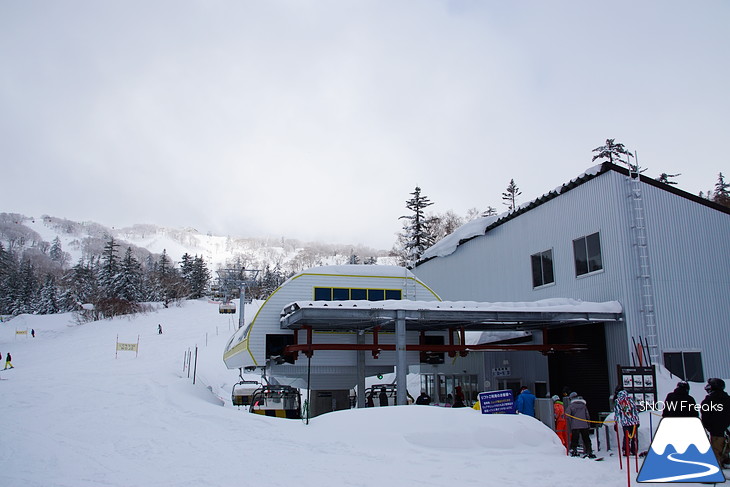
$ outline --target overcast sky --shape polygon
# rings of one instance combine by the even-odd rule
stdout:
[[[7,0],[0,2],[0,211],[53,216],[114,226],[149,223],[235,236],[279,236],[336,243],[360,243],[387,250],[393,245],[408,198],[416,185],[435,203],[429,210],[463,215],[470,207],[506,209],[500,197],[512,177],[522,192],[519,204],[543,194],[593,166],[591,150],[613,137],[636,153],[648,176],[677,172],[679,187],[693,193],[711,190],[721,170],[730,178],[730,156],[725,148],[730,134],[730,2],[720,1],[406,1],[94,1]]]

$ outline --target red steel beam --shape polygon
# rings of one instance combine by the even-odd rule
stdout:
[[[564,351],[583,351],[588,350],[587,345],[583,344],[492,344],[470,345],[439,345],[411,344],[406,347],[406,351],[433,352],[450,352],[454,354],[462,352],[479,351],[539,351],[545,353]],[[305,354],[320,350],[357,351],[372,351],[375,358],[380,351],[395,351],[395,344],[380,344],[376,342],[372,344],[359,344],[329,343],[315,344],[311,343],[291,345],[286,346],[284,353],[304,352]]]

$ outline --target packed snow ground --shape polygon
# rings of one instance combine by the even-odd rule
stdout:
[[[0,485],[17,487],[166,486],[295,485],[299,487],[397,485],[443,486],[450,485],[552,486],[585,485],[616,487],[627,485],[626,472],[619,469],[617,458],[599,451],[605,462],[568,458],[554,433],[534,418],[514,415],[483,415],[474,410],[419,406],[407,406],[341,411],[310,419],[311,423],[253,415],[230,404],[230,391],[239,373],[226,369],[222,361],[223,347],[237,324],[236,316],[218,314],[217,306],[200,300],[146,314],[78,325],[71,314],[44,316],[23,315],[0,324],[0,353],[12,352],[14,369],[0,372],[1,421],[0,440]],[[184,367],[184,354],[198,346],[196,385]],[[115,350],[117,335],[122,343],[135,343],[139,335],[139,353]],[[662,377],[659,395],[663,398],[677,380]],[[642,450],[649,447],[647,420],[642,423]],[[35,329],[36,337],[16,335],[16,330]],[[700,385],[692,385],[692,392],[700,401],[704,395]],[[163,335],[157,334],[157,324],[163,325]]]

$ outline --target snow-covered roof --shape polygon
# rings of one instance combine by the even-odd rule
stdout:
[[[418,280],[415,276],[409,269],[400,266],[376,264],[374,265],[350,264],[342,265],[328,265],[312,267],[302,271],[289,278],[284,284],[303,275],[351,276],[368,277],[385,277],[412,278]]]
[[[514,215],[546,200],[556,196],[574,187],[576,183],[582,182],[604,171],[605,169],[603,164],[599,164],[588,169],[580,175],[575,178],[532,201],[520,205],[514,210],[505,212],[498,215],[478,218],[467,223],[458,228],[451,234],[445,237],[425,251],[421,256],[421,260],[427,260],[434,257],[443,257],[449,255],[454,252],[461,243],[474,237],[485,234],[488,228],[496,224],[500,224],[510,218]]]
[[[493,311],[502,312],[525,311],[553,313],[565,312],[586,313],[608,313],[621,314],[622,306],[618,301],[598,302],[588,302],[577,299],[565,298],[550,298],[531,302],[488,302],[466,301],[426,301],[392,300],[371,301],[361,300],[329,301],[297,301],[289,304],[283,309],[322,308],[338,308],[388,310],[438,310],[461,311]]]
[[[436,257],[445,257],[454,252],[461,243],[478,236],[483,235],[491,229],[584,183],[603,173],[614,171],[628,175],[628,169],[611,163],[607,162],[591,167],[578,176],[533,200],[518,206],[515,210],[510,211],[494,216],[479,218],[466,223],[425,251],[416,265]],[[710,200],[687,192],[668,184],[662,183],[646,176],[640,175],[641,182],[722,212],[730,215],[730,209]]]
[[[448,327],[461,326],[474,330],[488,330],[533,329],[551,325],[561,325],[569,323],[589,323],[621,320],[622,306],[616,301],[595,303],[566,298],[553,298],[532,302],[502,302],[448,301],[420,301],[398,300],[368,301],[294,301],[283,308],[280,320],[281,328],[298,329],[305,325],[322,330],[344,330],[363,329],[374,325],[390,327],[403,315],[410,329],[444,329]]]

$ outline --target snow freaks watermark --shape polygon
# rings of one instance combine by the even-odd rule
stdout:
[[[637,482],[653,482],[657,483],[684,482],[720,483],[726,480],[718,464],[700,419],[696,417],[666,417],[661,420],[646,457],[637,478]]]
[[[665,403],[664,401],[655,401],[651,402],[641,401],[637,403],[637,409],[641,412],[648,411],[662,413],[666,410],[676,416],[680,416],[684,415],[689,416],[703,412],[723,412],[723,404],[717,404],[713,402],[702,404],[693,404],[686,401]]]

